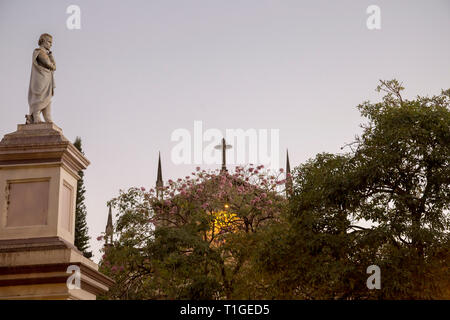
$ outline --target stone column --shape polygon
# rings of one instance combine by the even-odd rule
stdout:
[[[75,216],[75,207],[78,173],[89,165],[89,161],[63,136],[61,129],[51,122],[38,124],[18,125],[17,131],[6,135],[0,143],[0,299],[95,299],[96,295],[106,292],[113,283],[112,280],[99,273],[97,265],[82,255],[74,246]],[[71,273],[67,273],[68,268],[72,270],[79,270],[81,275],[81,288],[70,288],[66,283]]]

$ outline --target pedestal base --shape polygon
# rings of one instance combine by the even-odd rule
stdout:
[[[57,237],[44,238],[5,240],[0,241],[0,299],[25,299],[80,300],[95,300],[98,295],[106,293],[114,283],[111,279],[98,272],[98,265],[86,258],[71,244]],[[67,283],[69,277],[73,276],[74,268],[80,271],[80,288],[70,289]],[[75,284],[77,281],[69,282]]]

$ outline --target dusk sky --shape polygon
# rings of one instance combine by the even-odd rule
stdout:
[[[380,79],[397,79],[405,84],[405,97],[436,94],[450,86],[450,0],[414,1],[345,1],[255,0],[237,1],[227,0],[63,1],[0,0],[0,137],[16,130],[17,124],[23,124],[28,110],[27,97],[31,66],[31,56],[41,33],[50,33],[53,37],[53,51],[57,68],[55,75],[56,87],[52,105],[52,118],[70,141],[81,136],[85,155],[92,162],[85,173],[87,216],[92,248],[98,260],[100,244],[95,238],[105,229],[107,215],[106,202],[118,194],[119,190],[134,186],[150,188],[155,185],[158,152],[161,151],[164,181],[189,175],[197,164],[177,165],[171,159],[171,151],[177,143],[170,140],[175,129],[184,128],[193,133],[194,121],[202,121],[204,130],[214,128],[223,132],[227,129],[279,129],[279,161],[283,168],[288,147],[292,168],[321,152],[342,152],[340,148],[361,131],[359,124],[364,121],[355,106],[366,100],[378,101],[382,96],[374,91]],[[366,25],[368,5],[378,5],[381,10],[381,30],[369,30]],[[69,30],[65,24],[69,16],[65,11],[69,5],[77,5],[81,10],[81,29]],[[214,169],[220,166],[201,166]]]

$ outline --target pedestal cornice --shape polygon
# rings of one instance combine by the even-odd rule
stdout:
[[[23,166],[40,164],[45,165],[53,164],[66,166],[75,176],[81,170],[85,170],[90,163],[88,159],[79,151],[75,147],[62,133],[61,129],[53,123],[42,123],[38,124],[18,125],[17,131],[5,135],[0,144],[0,167]]]

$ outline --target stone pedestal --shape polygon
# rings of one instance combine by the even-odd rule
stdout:
[[[97,295],[107,292],[114,282],[109,278],[98,272],[98,266],[92,261],[84,257],[73,245],[58,237],[6,240],[0,240],[0,300],[9,299],[37,299],[42,300],[46,299],[57,300],[95,300]],[[79,286],[76,287],[77,283],[74,277],[75,271],[79,271]],[[67,283],[73,284],[76,288],[70,288]]]
[[[64,137],[60,128],[53,124],[43,123],[39,124],[18,125],[18,131],[5,135],[0,144],[0,299],[95,299],[96,295],[107,291],[112,281],[98,272],[97,265],[85,257],[73,246],[75,226],[75,207],[78,173],[89,165],[89,161]],[[69,289],[65,282],[71,274],[66,273],[68,266],[81,271],[81,289]]]

